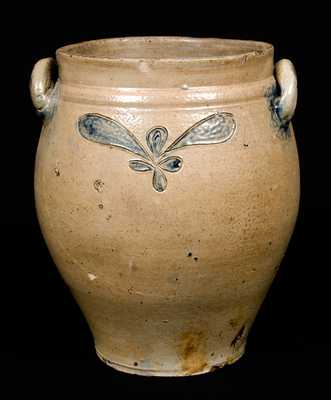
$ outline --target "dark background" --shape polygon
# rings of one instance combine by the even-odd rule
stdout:
[[[325,10],[302,6],[293,13],[281,9],[281,5],[264,4],[255,14],[239,6],[229,11],[219,4],[194,5],[180,10],[167,4],[158,3],[145,9],[128,4],[119,11],[109,4],[106,8],[88,5],[68,15],[67,9],[59,7],[37,9],[36,5],[20,9],[21,20],[14,19],[14,11],[2,17],[16,23],[3,31],[2,56],[2,94],[1,209],[1,300],[0,358],[3,371],[0,383],[13,382],[12,389],[38,390],[43,382],[47,382],[48,391],[52,391],[62,383],[77,382],[85,389],[96,379],[102,386],[106,386],[110,397],[118,390],[125,392],[153,391],[158,393],[181,392],[187,397],[199,392],[206,396],[217,398],[219,393],[246,390],[268,394],[276,391],[302,393],[312,390],[316,394],[323,386],[329,335],[328,279],[330,236],[330,197],[328,193],[330,148],[328,68],[327,15]],[[92,39],[128,35],[177,35],[247,39],[271,42],[275,47],[275,60],[290,58],[297,68],[299,93],[297,110],[293,122],[295,128],[301,167],[302,197],[297,225],[282,265],[250,333],[246,355],[237,363],[211,374],[187,378],[148,378],[126,375],[103,365],[95,356],[92,336],[80,311],[58,273],[40,233],[34,207],[33,190],[34,159],[42,122],[36,115],[29,97],[28,85],[32,67],[38,59],[53,55],[56,49],[66,44]]]

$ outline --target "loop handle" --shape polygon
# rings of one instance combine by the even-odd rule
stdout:
[[[279,85],[281,91],[280,96],[275,99],[274,104],[275,110],[277,114],[283,125],[287,125],[291,120],[294,114],[297,102],[297,78],[294,66],[290,60],[286,59],[283,59],[276,63],[275,67],[275,71],[276,79]]]
[[[52,73],[53,69],[56,64],[55,60],[51,57],[39,60],[35,65],[32,71],[30,83],[30,92],[32,101],[38,113],[44,115],[50,110],[51,106],[52,95],[54,91],[55,84],[52,78]]]

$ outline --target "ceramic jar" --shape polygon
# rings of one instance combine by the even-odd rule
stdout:
[[[291,61],[283,60],[274,65],[272,45],[263,42],[175,37],[130,37],[85,42],[57,49],[56,62],[51,58],[40,60],[32,71],[31,94],[35,106],[44,119],[35,163],[35,195],[37,212],[43,234],[54,261],[85,316],[92,331],[98,356],[107,364],[119,370],[142,375],[173,376],[201,374],[234,362],[243,355],[248,333],[285,252],[297,217],[299,197],[299,172],[297,150],[291,119],[295,110],[297,94],[296,76]],[[58,79],[54,82],[52,70],[58,65]]]

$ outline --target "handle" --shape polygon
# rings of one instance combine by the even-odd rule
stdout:
[[[55,86],[54,82],[52,78],[52,73],[56,64],[55,60],[50,57],[39,60],[34,66],[31,75],[30,88],[30,92],[32,101],[38,113],[45,115],[51,110],[52,106],[52,102]]]
[[[297,102],[297,78],[294,66],[290,60],[286,59],[283,59],[276,63],[275,70],[276,79],[280,87],[281,92],[279,97],[274,100],[274,107],[277,114],[280,120],[284,126],[288,125],[292,118],[294,114]]]

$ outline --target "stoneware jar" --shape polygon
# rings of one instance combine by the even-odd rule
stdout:
[[[235,362],[243,355],[249,330],[275,275],[291,236],[297,215],[299,198],[299,172],[297,150],[291,120],[296,106],[297,88],[295,72],[291,61],[281,60],[274,66],[272,45],[263,42],[177,37],[130,37],[91,41],[67,46],[56,51],[56,62],[51,58],[39,60],[32,71],[31,92],[33,103],[44,120],[35,163],[35,195],[37,211],[42,231],[50,252],[62,276],[87,319],[95,340],[96,351],[101,360],[119,370],[136,374],[156,376],[179,376],[205,373]]]

